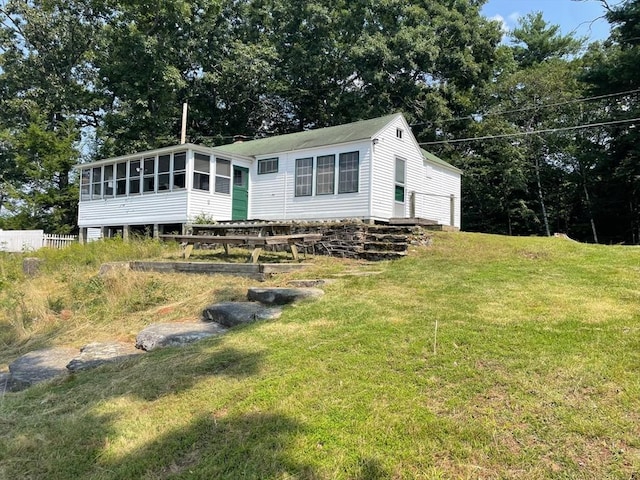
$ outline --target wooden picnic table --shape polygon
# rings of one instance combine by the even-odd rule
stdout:
[[[277,235],[291,235],[292,223],[288,222],[257,222],[241,222],[210,224],[191,224],[190,229],[194,235],[206,234],[226,236],[228,231],[232,230],[236,231],[239,230],[250,232],[258,236]]]
[[[177,241],[185,245],[184,256],[188,258],[196,244],[219,244],[223,245],[226,254],[229,254],[228,246],[230,245],[254,247],[246,263],[256,263],[264,247],[270,245],[284,245],[288,246],[294,260],[298,261],[299,257],[297,243],[309,244],[312,245],[321,240],[322,235],[313,233],[301,233],[303,234],[258,236],[254,235],[159,235],[160,240]]]

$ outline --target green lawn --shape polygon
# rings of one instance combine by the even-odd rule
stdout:
[[[433,247],[417,248],[404,260],[374,264],[316,257],[310,269],[296,277],[337,276],[320,301],[288,308],[279,320],[254,324],[184,349],[164,349],[125,364],[107,366],[18,393],[5,394],[0,400],[0,479],[30,478],[151,479],[165,478],[282,479],[547,478],[570,479],[640,478],[640,248],[584,245],[557,238],[516,238],[461,233],[434,235]],[[60,271],[43,275],[47,310],[71,310],[71,325],[50,313],[52,328],[44,328],[35,319],[19,333],[0,335],[5,365],[28,345],[81,344],[95,334],[103,340],[110,332],[131,340],[135,330],[149,322],[197,318],[202,306],[214,299],[238,299],[250,281],[221,277],[178,277],[133,273],[120,280],[130,286],[92,280],[96,264],[88,262],[62,277]],[[6,312],[22,288],[34,289],[36,280],[25,280],[5,261],[2,275],[13,275],[14,285],[1,297]],[[81,286],[73,297],[60,290],[70,281]],[[343,275],[368,269],[382,272],[376,276]],[[266,284],[283,284],[292,275],[276,278]],[[145,255],[167,255],[163,251],[145,251]]]

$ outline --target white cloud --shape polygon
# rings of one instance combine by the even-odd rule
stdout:
[[[505,34],[509,31],[509,27],[505,19],[501,15],[497,14],[492,17],[489,19],[498,22],[501,24],[501,31]]]
[[[508,17],[508,20],[513,24],[517,24],[521,17],[522,17],[521,13],[516,11],[516,12],[511,13]]]

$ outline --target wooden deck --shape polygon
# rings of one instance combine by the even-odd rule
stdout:
[[[299,261],[298,244],[308,245],[312,245],[321,240],[322,235],[318,234],[302,233],[304,234],[276,235],[259,236],[253,235],[160,235],[159,238],[165,241],[176,241],[184,245],[184,258],[188,259],[194,247],[198,245],[222,245],[227,255],[229,254],[228,245],[248,247],[253,249],[246,263],[257,263],[260,255],[265,246],[276,245],[288,246],[294,261]]]

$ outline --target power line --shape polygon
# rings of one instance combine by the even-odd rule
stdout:
[[[503,115],[511,113],[517,113],[526,111],[570,104],[575,103],[579,103],[606,98],[631,94],[640,92],[640,88],[632,90],[620,92],[589,97],[584,97],[576,99],[534,106],[525,107],[517,109],[497,111],[498,112],[477,113],[471,114],[466,116],[442,120],[445,122],[453,122],[463,120],[474,119],[474,117],[485,117]],[[429,122],[424,122],[412,123],[411,126],[430,125],[436,122],[431,121]]]
[[[563,127],[544,129],[534,131],[520,132],[508,134],[489,135],[480,137],[472,137],[460,139],[447,140],[419,143],[419,145],[430,145],[458,143],[482,140],[505,138],[544,133],[553,133],[557,132],[590,128],[610,125],[628,123],[640,121],[640,117],[631,119],[621,120],[580,125],[568,127]]]

